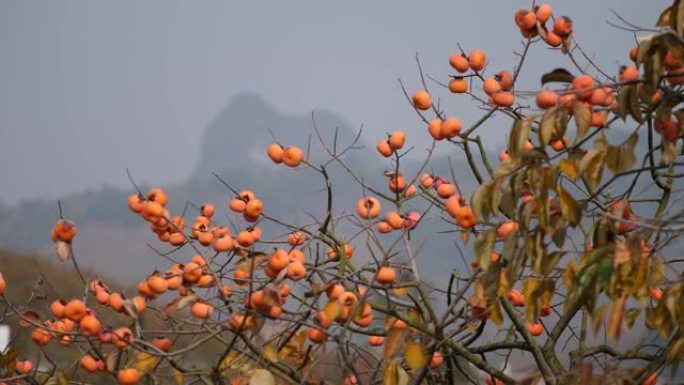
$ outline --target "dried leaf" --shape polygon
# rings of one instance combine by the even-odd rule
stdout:
[[[548,73],[543,74],[541,78],[541,84],[543,85],[547,83],[554,82],[569,83],[573,83],[574,77],[570,72],[563,68],[557,68],[552,71]]]
[[[582,218],[582,210],[580,206],[570,194],[561,186],[557,184],[556,190],[560,199],[561,212],[563,216],[573,227],[577,226]]]
[[[576,101],[573,107],[574,118],[577,130],[577,135],[575,139],[575,144],[581,140],[587,133],[591,127],[592,114],[591,109],[582,102]]]
[[[385,340],[383,358],[386,362],[390,360],[397,355],[403,346],[409,333],[409,328],[391,328],[389,331]]]
[[[154,356],[145,352],[138,352],[135,357],[133,366],[137,369],[142,373],[149,373],[156,365],[158,361],[157,357]]]
[[[606,330],[606,334],[609,340],[615,342],[619,339],[625,314],[625,296],[621,296],[621,297],[614,301],[612,308],[607,321]]]
[[[61,241],[56,241],[54,244],[55,251],[58,257],[61,261],[65,261],[69,259],[72,255],[72,247],[70,243]]]
[[[278,348],[277,347],[274,342],[268,342],[263,348],[263,356],[272,362],[278,362],[279,360]]]
[[[175,311],[183,308],[189,305],[197,300],[199,296],[193,294],[177,298],[176,298],[163,307],[163,312],[168,315]]]
[[[579,176],[579,171],[577,161],[575,157],[571,157],[566,159],[561,159],[558,164],[560,170],[572,181],[576,181]]]
[[[386,366],[383,372],[383,385],[408,385],[409,381],[409,377],[405,370],[396,362],[392,362]]]

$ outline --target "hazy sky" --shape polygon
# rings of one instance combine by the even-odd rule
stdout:
[[[447,61],[459,41],[466,49],[482,47],[489,55],[492,68],[512,68],[521,41],[513,22],[514,9],[530,5],[530,1],[499,0],[459,1],[330,1],[312,0],[284,1],[41,1],[23,0],[0,3],[0,202],[10,204],[26,198],[52,198],[104,184],[127,186],[124,169],[129,166],[141,180],[159,184],[186,179],[195,165],[204,128],[236,93],[251,91],[262,95],[281,111],[304,114],[320,107],[334,111],[355,126],[366,124],[369,141],[390,130],[403,128],[420,143],[428,143],[425,131],[403,99],[396,79],[402,77],[409,87],[419,87],[414,57],[417,51],[429,72],[444,79],[450,72]],[[650,27],[669,0],[551,1],[556,15],[566,14],[574,18],[577,41],[607,69],[615,72],[633,43],[630,34],[606,25],[606,19],[615,20],[611,8],[637,24]],[[540,45],[533,50],[545,59],[534,61],[522,78],[538,88],[538,72],[568,63],[559,52],[550,52]],[[447,102],[455,110],[469,100],[462,98]],[[487,139],[495,146],[504,136],[493,132]]]

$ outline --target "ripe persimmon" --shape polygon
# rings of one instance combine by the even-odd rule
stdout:
[[[515,21],[517,26],[521,28],[521,30],[530,30],[536,26],[537,18],[535,12],[528,9],[518,9],[515,14]]]
[[[300,165],[304,157],[304,154],[302,150],[295,146],[290,146],[285,149],[283,154],[282,161],[286,166],[291,167],[296,167]]]
[[[224,252],[232,250],[234,246],[233,238],[228,234],[221,234],[216,236],[214,240],[213,247],[216,252]]]
[[[163,214],[164,213],[164,209],[162,205],[157,202],[153,201],[148,201],[145,205],[143,210],[143,214],[147,217],[145,218],[155,219],[160,218]]]
[[[158,274],[154,274],[147,279],[147,286],[149,287],[150,291],[156,294],[162,294],[168,290],[168,284],[166,280]]]
[[[288,236],[288,244],[291,246],[299,246],[303,245],[306,241],[307,238],[305,233],[301,231],[292,231]]]
[[[395,270],[391,267],[387,266],[381,266],[378,271],[376,277],[376,281],[381,284],[391,284],[395,282],[396,278],[396,274]]]
[[[423,90],[419,90],[414,93],[412,97],[412,101],[415,108],[421,110],[426,110],[432,107],[432,100],[430,95],[427,91]]]
[[[500,238],[506,238],[519,230],[519,226],[517,222],[513,220],[508,220],[500,224],[497,228],[497,236]]]
[[[430,362],[430,367],[431,369],[435,369],[441,366],[444,360],[442,355],[440,351],[435,351],[432,356]]]
[[[371,219],[375,218],[379,216],[381,211],[381,205],[378,199],[374,197],[364,197],[359,200],[356,205],[359,216],[364,219]]]
[[[492,103],[500,107],[511,107],[515,102],[515,96],[512,92],[503,91],[492,94],[491,99]]]
[[[401,130],[397,130],[390,134],[390,136],[388,142],[391,148],[391,149],[395,151],[400,149],[404,146],[406,139],[405,134]]]
[[[486,55],[481,49],[475,49],[470,52],[468,59],[468,62],[471,69],[475,71],[480,71],[485,68],[486,62]]]
[[[549,4],[545,3],[544,3],[537,5],[534,9],[536,18],[542,25],[546,23],[550,18],[552,15],[552,8]]]
[[[456,70],[461,73],[467,72],[470,67],[468,59],[464,55],[460,53],[455,53],[450,56],[449,61],[450,65]]]
[[[368,338],[368,342],[370,346],[379,346],[383,345],[384,341],[384,337],[382,336],[369,336]]]
[[[556,92],[548,90],[543,90],[538,93],[536,97],[536,102],[538,107],[542,109],[547,109],[555,106],[558,104],[559,98],[558,94]]]
[[[231,329],[235,331],[243,331],[248,329],[252,326],[253,322],[252,316],[239,313],[234,313],[230,320],[228,324]]]
[[[197,282],[202,275],[203,271],[201,266],[194,262],[188,262],[183,268],[183,274],[182,276],[184,281],[192,283]]]
[[[327,333],[321,330],[316,328],[310,327],[308,330],[308,337],[311,342],[316,343],[322,343],[326,341],[327,337]]]
[[[84,355],[80,360],[79,362],[82,368],[86,371],[91,373],[99,370],[100,366],[97,360],[91,356],[89,355]]]
[[[461,129],[461,123],[459,119],[451,117],[447,117],[441,124],[440,129],[440,136],[443,138],[452,138],[459,134]]]
[[[663,294],[663,290],[661,288],[655,287],[653,287],[649,289],[649,293],[652,298],[656,301],[660,301],[662,298]]]
[[[201,288],[209,288],[214,286],[215,285],[215,281],[214,277],[210,274],[204,274],[198,279],[197,284],[197,286]]]
[[[437,118],[430,121],[430,122],[427,127],[428,131],[429,134],[436,140],[441,140],[445,138],[441,135],[441,132],[442,120]]]
[[[148,190],[146,197],[148,201],[156,202],[157,203],[162,206],[166,206],[167,202],[168,202],[168,198],[164,190],[160,188],[152,188]]]
[[[70,320],[75,322],[79,322],[87,313],[87,309],[85,305],[81,300],[77,299],[73,299],[66,304],[64,308],[64,317]]]
[[[543,326],[539,323],[528,323],[526,326],[527,331],[533,336],[540,336],[543,332]]]
[[[111,340],[112,344],[121,349],[125,348],[132,343],[133,339],[133,333],[129,328],[125,327],[121,327],[112,331]]]
[[[377,142],[376,147],[377,151],[383,156],[386,157],[390,157],[394,152],[391,147],[388,141],[383,139],[382,139]]]
[[[153,339],[153,345],[162,351],[167,352],[170,350],[171,346],[171,342],[168,338],[164,337],[157,337]]]
[[[499,82],[503,91],[509,91],[512,89],[513,85],[513,78],[512,74],[508,71],[506,70],[501,70],[495,75],[495,79]]]
[[[197,301],[199,302],[192,303],[190,310],[191,314],[195,317],[201,319],[208,319],[212,314],[214,309],[212,305],[207,303]]]
[[[607,124],[607,116],[605,112],[603,111],[593,111],[591,116],[591,120],[590,125],[593,127],[605,127]]]
[[[446,199],[456,194],[456,188],[454,184],[448,183],[441,183],[437,189],[437,195],[441,198]]]
[[[307,271],[305,266],[302,262],[298,261],[290,261],[287,267],[287,277],[292,280],[296,281],[300,280],[306,276]]]
[[[69,220],[60,219],[56,223],[53,228],[55,236],[61,241],[66,242],[70,242],[75,236],[77,232],[77,227],[75,223]]]
[[[400,192],[404,190],[406,186],[406,183],[404,177],[399,173],[393,173],[393,174],[389,176],[388,186],[389,190],[396,193]]]
[[[633,66],[629,65],[631,66],[623,66],[620,68],[619,75],[619,81],[623,82],[628,81],[638,80],[639,79],[639,75],[638,68],[637,70],[636,66]]]
[[[595,81],[590,75],[582,74],[574,78],[572,85],[572,89],[576,91],[583,91],[577,93],[577,97],[581,100],[589,100],[592,94],[593,90],[592,88],[596,85]]]
[[[558,35],[562,37],[566,37],[573,32],[573,22],[569,17],[565,16],[561,16],[555,19],[553,28],[553,32]]]
[[[100,321],[93,315],[86,315],[80,320],[79,327],[82,334],[88,337],[93,337],[99,335],[102,331],[102,326]]]
[[[258,217],[262,214],[264,206],[262,201],[258,199],[251,199],[247,204],[244,211],[244,214],[249,216],[252,217]]]
[[[269,256],[267,265],[273,270],[278,272],[287,267],[290,260],[288,254],[285,250],[281,249],[277,249]]]
[[[276,143],[272,143],[274,144],[269,145],[267,149],[267,154],[270,159],[275,163],[278,164],[282,163],[285,151],[281,145]]]
[[[55,318],[64,318],[65,316],[64,314],[66,303],[65,301],[61,299],[57,299],[52,302],[50,306],[50,310],[52,314]]]
[[[404,223],[404,219],[400,214],[395,211],[390,211],[386,213],[385,217],[385,221],[392,229],[397,230],[403,228]]]
[[[106,305],[109,303],[109,299],[110,295],[106,290],[102,289],[97,292],[95,296],[97,302],[102,305]]]
[[[142,195],[138,194],[132,194],[128,196],[127,201],[128,208],[133,212],[136,213],[141,213],[143,210],[146,202],[144,197]]]
[[[463,93],[467,92],[468,88],[468,84],[466,80],[462,78],[454,78],[448,83],[448,87],[451,92],[454,93]]]
[[[556,48],[561,46],[563,42],[563,38],[552,31],[548,31],[546,37],[545,42],[550,46]]]
[[[45,329],[43,328],[36,328],[32,331],[31,336],[31,340],[36,344],[40,346],[44,346],[46,345],[51,341],[52,337],[50,333]]]
[[[26,374],[32,371],[33,367],[33,365],[31,361],[25,360],[17,360],[15,364],[15,369],[18,373],[22,374]]]
[[[497,79],[493,77],[492,77],[485,79],[483,83],[483,88],[484,92],[488,95],[492,95],[497,92],[500,92],[502,89],[501,85]]]
[[[138,382],[140,375],[138,369],[134,368],[126,368],[124,369],[120,369],[117,374],[117,379],[120,385],[134,385]]]
[[[671,51],[667,51],[663,64],[666,69],[670,71],[674,71],[680,69],[682,66],[682,62],[677,58],[673,55]]]

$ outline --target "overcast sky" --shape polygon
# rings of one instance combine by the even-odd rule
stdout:
[[[403,99],[396,79],[402,77],[410,88],[419,87],[414,57],[417,51],[429,72],[444,79],[450,72],[447,61],[459,41],[467,49],[481,47],[490,55],[492,69],[512,68],[521,41],[513,22],[514,9],[530,5],[530,1],[499,0],[457,1],[332,1],[310,0],[284,1],[39,1],[25,0],[0,3],[0,203],[11,204],[27,198],[51,198],[103,185],[127,186],[124,169],[129,166],[141,180],[159,184],[184,180],[194,168],[203,129],[234,95],[247,91],[261,94],[282,112],[305,113],[322,107],[339,114],[355,127],[365,123],[369,142],[374,142],[380,134],[400,127],[419,143],[427,143],[427,134]],[[651,26],[669,0],[551,1],[556,15],[565,14],[574,18],[577,41],[607,69],[615,72],[633,43],[631,35],[607,25],[606,20],[615,20],[611,8],[638,25]],[[568,63],[559,52],[550,52],[540,45],[532,51],[543,59],[534,59],[522,79],[537,88],[539,72]],[[490,146],[498,145],[504,136],[492,131],[487,139]],[[468,100],[463,98],[447,103],[456,110]]]

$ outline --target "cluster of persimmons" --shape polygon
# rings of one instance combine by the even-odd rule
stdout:
[[[160,357],[174,351],[173,331],[148,341],[133,325],[155,300],[171,300],[162,313],[174,318],[187,308],[185,320],[189,325],[221,325],[227,332],[246,334],[260,329],[265,322],[270,322],[276,335],[303,333],[311,344],[309,349],[324,348],[328,342],[345,342],[338,335],[350,330],[369,346],[384,346],[384,360],[391,371],[383,377],[392,385],[399,384],[404,368],[389,365],[407,340],[415,341],[418,334],[445,328],[436,322],[433,329],[417,327],[425,317],[401,314],[393,308],[395,301],[421,284],[401,253],[385,251],[372,263],[352,263],[356,247],[321,224],[315,228],[285,224],[266,215],[265,204],[254,192],[233,190],[221,206],[208,202],[194,208],[193,215],[172,213],[168,208],[169,198],[161,187],[132,193],[127,200],[129,210],[140,217],[159,240],[185,256],[139,281],[136,294],[113,291],[99,277],[88,280],[84,297],[59,299],[49,304],[50,318],[22,317],[31,327],[30,339],[41,348],[53,341],[65,347],[77,344],[83,348],[79,366],[86,372],[109,372],[122,385],[134,385],[149,372],[130,363],[108,360],[116,351],[133,350]],[[426,213],[411,205],[418,200],[438,208],[467,241],[468,233],[478,235],[491,229],[494,244],[511,244],[508,240],[530,230],[519,218],[508,216],[493,220],[479,214],[482,202],[460,190],[456,180],[420,169],[415,178],[405,178],[399,163],[409,135],[398,129],[376,142],[377,153],[393,161],[394,169],[385,173],[386,185],[382,190],[365,188],[355,207],[355,223],[362,223],[363,231],[376,234],[396,234],[408,244],[408,236],[426,217]],[[575,120],[586,119],[588,127],[601,131],[625,111],[619,95],[621,86],[641,83],[636,48],[628,55],[634,63],[620,67],[614,82],[600,82],[585,72],[567,79],[564,89],[542,89],[522,97],[534,97],[537,109],[529,108],[531,116],[544,116],[551,111],[562,110]],[[521,120],[516,89],[517,71],[488,71],[488,58],[482,49],[474,49],[466,55],[462,50],[450,56],[447,63],[458,73],[444,86],[454,94],[468,94],[488,109],[506,111]],[[542,41],[552,48],[563,47],[565,53],[572,43],[573,23],[568,16],[555,17],[549,4],[540,4],[532,9],[519,9],[513,18],[527,42]],[[469,139],[460,119],[441,112],[427,89],[420,89],[407,98],[425,123],[431,139],[461,145]],[[513,143],[497,154],[501,166],[510,165],[508,173],[522,168],[517,151],[567,153],[578,142],[554,125],[549,135],[536,140],[525,138],[519,149],[512,150]],[[492,300],[486,297],[481,275],[485,269],[482,258],[471,263],[474,289],[463,294],[465,311],[459,315],[466,325],[492,319]],[[629,198],[611,199],[603,216],[615,220],[616,249],[628,250],[627,237],[638,230],[639,217],[633,212]],[[568,204],[547,194],[541,197],[528,187],[516,197],[520,212],[529,211],[531,216],[570,217]],[[426,342],[417,353],[405,351],[408,365],[420,379],[422,368],[439,368],[447,357],[439,343]],[[267,157],[275,163],[298,169],[302,165],[319,170],[299,147],[273,143],[266,150]],[[546,295],[530,311],[520,332],[525,338],[545,335],[546,329],[540,318],[554,314],[553,295]],[[681,122],[665,115],[654,118],[652,130],[670,142],[681,138]],[[56,244],[71,246],[77,235],[77,225],[61,217],[53,227],[51,237]],[[670,51],[664,58],[667,85],[676,86],[684,81],[681,61]],[[515,309],[530,306],[526,291],[510,287],[498,295]],[[33,361],[17,359],[13,370],[26,377],[39,370]],[[505,268],[508,262],[501,251],[487,251],[485,264]],[[101,314],[112,311],[128,318],[126,325],[103,325]],[[478,361],[476,366],[486,371],[490,385],[501,385],[503,374]],[[285,229],[284,236],[264,234],[260,225],[267,220]],[[237,219],[229,226],[220,223],[215,214],[224,205]],[[641,239],[641,257],[647,259],[652,253],[653,246]],[[650,286],[649,294],[656,303],[664,297],[662,289]],[[360,382],[355,373],[348,373],[343,383],[353,385]],[[0,276],[0,296],[13,287]],[[662,89],[651,95],[655,103],[664,97]],[[653,385],[658,378],[654,372],[644,384]],[[593,243],[587,243],[584,252],[594,251]],[[322,245],[327,249],[319,254],[316,247]],[[387,306],[371,301],[380,298]]]

